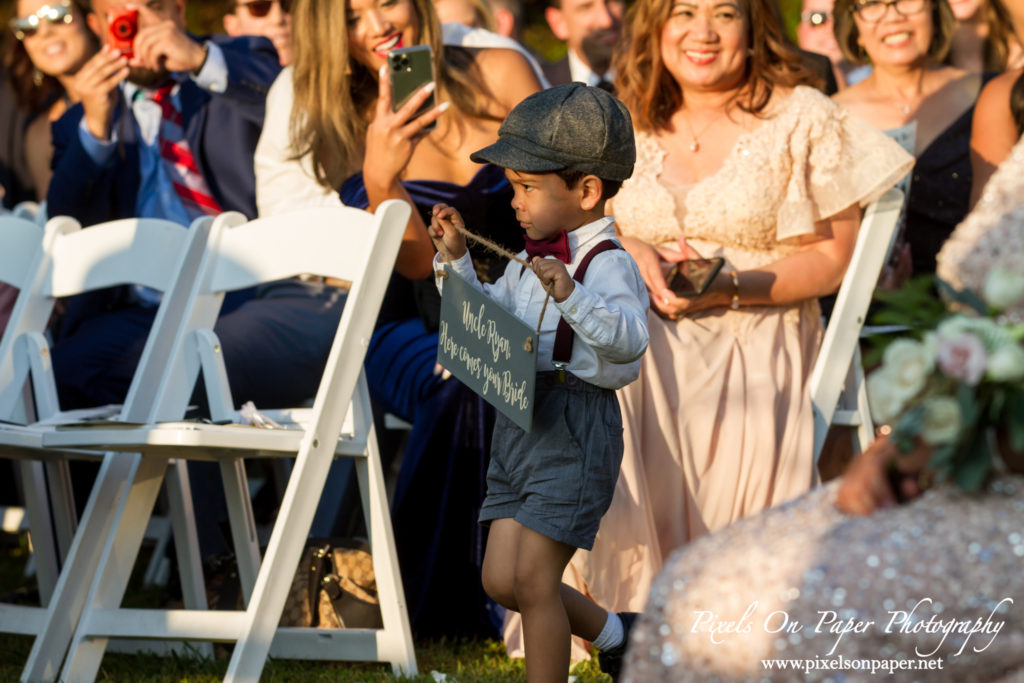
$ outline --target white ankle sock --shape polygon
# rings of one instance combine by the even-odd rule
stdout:
[[[598,650],[607,650],[622,645],[625,638],[622,621],[616,613],[609,612],[606,622],[601,632],[592,643]]]

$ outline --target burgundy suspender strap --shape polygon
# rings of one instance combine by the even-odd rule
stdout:
[[[556,363],[569,364],[575,337],[574,329],[561,317],[557,327],[552,355],[552,360]],[[610,239],[601,242],[594,246],[582,259],[573,276],[577,282],[582,283],[590,262],[599,254],[609,250],[622,248]]]

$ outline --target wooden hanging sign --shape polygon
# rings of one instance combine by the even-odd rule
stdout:
[[[442,292],[438,350],[438,363],[523,429],[531,431],[536,375],[538,334],[534,329],[481,292],[445,265],[443,271],[447,274]]]

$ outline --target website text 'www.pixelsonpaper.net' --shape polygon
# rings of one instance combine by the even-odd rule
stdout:
[[[828,671],[854,671],[873,675],[880,674],[894,674],[898,671],[942,670],[944,661],[940,658],[920,659],[882,659],[848,658],[840,655],[835,657],[808,659],[761,659],[762,667],[767,671],[786,671],[801,672],[807,675],[815,672]]]

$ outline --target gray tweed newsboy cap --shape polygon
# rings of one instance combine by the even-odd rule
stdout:
[[[524,173],[539,173],[570,169],[615,181],[621,181],[631,177],[636,155],[632,122],[625,105],[606,91],[577,82],[554,87],[532,94],[513,108],[499,129],[499,139],[494,143],[472,154],[471,159],[478,163],[490,163]]]

